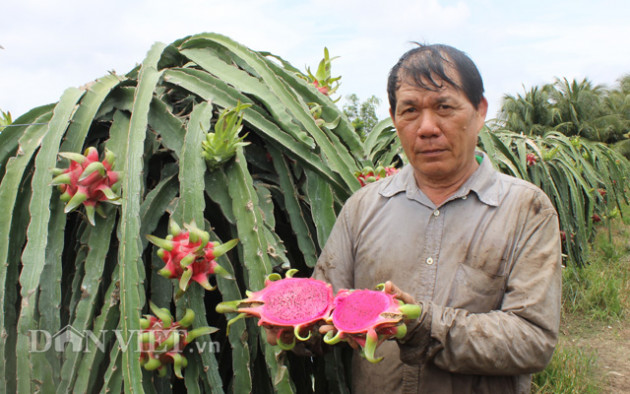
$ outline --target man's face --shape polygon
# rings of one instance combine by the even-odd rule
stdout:
[[[403,81],[396,93],[396,108],[395,113],[390,112],[404,151],[413,168],[419,187],[424,184],[439,185],[450,185],[467,178],[477,167],[474,155],[478,133],[484,124],[488,101],[484,98],[476,110],[462,91],[446,83],[442,88],[436,91],[425,90]],[[455,82],[459,84],[459,78],[452,78]]]

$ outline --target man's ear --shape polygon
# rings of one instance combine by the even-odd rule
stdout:
[[[393,122],[395,118],[394,113],[391,107],[389,109],[389,113],[392,120]]]
[[[483,118],[484,122],[487,114],[488,106],[488,102],[486,98],[484,97],[483,96],[479,104],[478,105],[477,110],[480,115]]]

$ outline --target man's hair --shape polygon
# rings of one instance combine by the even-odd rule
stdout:
[[[464,93],[476,110],[483,97],[484,88],[481,76],[474,62],[463,52],[451,46],[440,44],[427,45],[415,43],[419,46],[404,53],[391,70],[388,79],[387,88],[389,104],[393,114],[396,109],[396,92],[403,81],[424,89],[435,91],[443,87],[443,83],[447,83]],[[459,74],[460,84],[455,83],[447,74],[448,69],[454,69]]]

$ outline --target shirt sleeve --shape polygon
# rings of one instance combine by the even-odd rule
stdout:
[[[517,250],[507,282],[500,309],[482,313],[471,313],[466,310],[443,306],[430,302],[421,302],[423,311],[418,321],[410,325],[409,334],[399,342],[402,362],[415,365],[432,362],[440,368],[454,373],[492,375],[514,375],[531,373],[544,369],[552,355],[557,339],[560,317],[561,277],[561,250],[557,214],[548,201],[548,208],[536,214],[530,213],[516,246]]]

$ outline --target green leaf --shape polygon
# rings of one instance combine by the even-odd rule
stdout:
[[[143,393],[142,382],[142,372],[138,359],[138,346],[137,341],[131,340],[134,332],[140,329],[139,321],[144,299],[144,291],[140,292],[144,278],[144,269],[141,258],[142,245],[138,236],[140,229],[140,208],[143,191],[143,161],[144,145],[148,120],[148,114],[155,87],[161,75],[156,69],[157,63],[165,45],[158,42],[152,47],[141,67],[138,85],[128,132],[126,138],[126,153],[119,157],[124,161],[122,184],[122,207],[121,218],[118,231],[120,240],[119,255],[119,260],[121,268],[121,315],[120,324],[122,331],[122,339],[129,342],[129,347],[122,355],[122,373],[126,392],[135,393]]]
[[[111,236],[116,220],[115,215],[111,215],[105,219],[97,217],[96,224],[90,234],[88,242],[88,254],[85,261],[85,272],[80,290],[81,298],[77,306],[74,319],[71,323],[73,328],[82,332],[89,329],[95,316],[96,300],[100,283],[104,274],[106,257],[110,249],[110,242]],[[83,353],[74,351],[70,346],[64,354],[64,363],[61,375],[61,382],[58,387],[58,391],[63,393],[70,391],[74,381],[77,377],[80,363],[84,361]]]
[[[305,170],[306,176],[306,188],[308,199],[310,203],[311,212],[317,231],[317,238],[320,248],[323,248],[326,242],[336,220],[336,213],[333,194],[329,185],[320,177],[312,171]]]
[[[18,361],[18,392],[32,392],[32,379],[39,379],[43,381],[44,376],[40,376],[39,372],[45,373],[46,367],[37,371],[33,370],[28,350],[30,346],[28,334],[29,330],[39,329],[35,312],[37,289],[42,279],[41,275],[46,259],[47,230],[50,217],[49,205],[53,189],[49,186],[51,177],[49,169],[55,166],[57,154],[62,137],[66,130],[73,113],[75,105],[83,93],[77,89],[71,88],[65,91],[53,112],[53,116],[49,123],[47,132],[41,143],[44,148],[40,150],[35,159],[35,170],[32,183],[40,192],[33,195],[29,207],[31,219],[27,232],[27,241],[22,257],[23,268],[20,277],[22,304],[18,325],[17,357]],[[44,364],[43,360],[39,361]]]
[[[119,319],[119,270],[117,265],[114,269],[111,281],[104,295],[104,301],[99,314],[94,320],[93,331],[94,335],[99,339],[100,343],[92,340],[88,342],[88,346],[78,366],[78,370],[76,373],[76,380],[73,386],[73,391],[81,393],[90,393],[95,392],[95,386],[97,382],[98,374],[94,372],[100,367],[101,363],[105,361],[105,354],[104,350],[110,347],[115,337],[111,335],[112,330],[116,329]],[[115,343],[113,347],[118,347]]]
[[[269,151],[274,167],[278,177],[278,186],[283,192],[284,205],[293,231],[297,240],[298,247],[304,257],[306,265],[313,268],[317,260],[317,250],[306,219],[299,202],[300,198],[299,192],[295,186],[296,182],[291,177],[291,172],[289,167],[281,153],[270,146]]]

